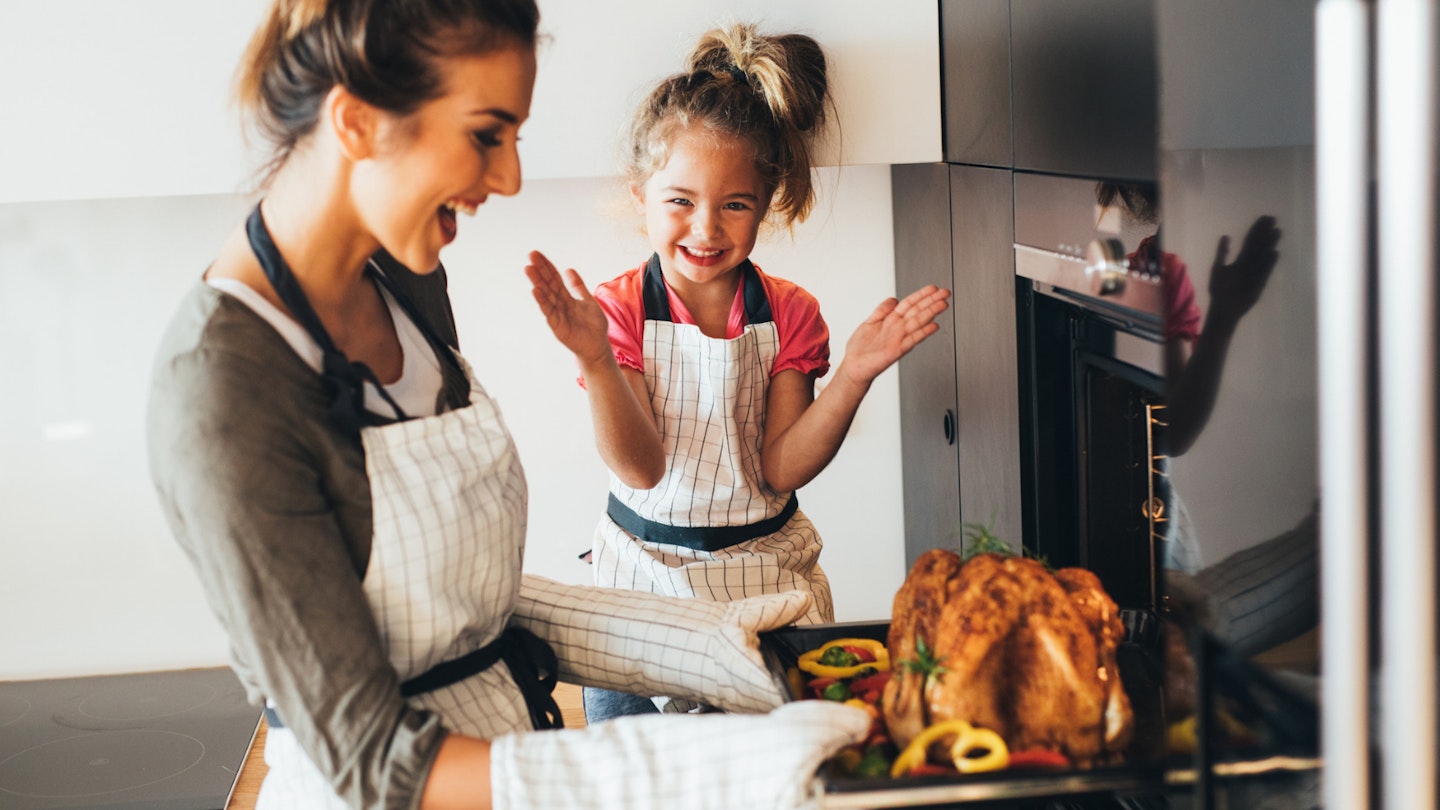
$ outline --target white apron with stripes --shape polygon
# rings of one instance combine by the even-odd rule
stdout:
[[[643,343],[645,375],[667,459],[665,477],[650,490],[633,490],[611,475],[611,494],[645,519],[673,526],[742,526],[777,516],[791,495],[776,492],[764,484],[760,453],[770,372],[779,346],[774,322],[751,324],[735,339],[716,339],[705,336],[697,325],[647,319]],[[797,510],[780,531],[715,551],[701,551],[678,545],[640,541],[604,515],[597,529],[592,562],[597,585],[720,601],[788,590],[805,590],[814,596],[813,606],[799,624],[833,622],[833,608],[828,580],[817,562],[823,542],[803,511]]]
[[[374,533],[372,549],[363,584],[390,659],[402,681],[491,643],[506,626],[519,590],[527,515],[527,487],[515,446],[497,408],[471,376],[470,407],[361,431],[373,503]],[[487,670],[444,688],[408,699],[412,705],[438,713],[451,731],[487,738],[532,728],[526,704],[502,660]],[[297,744],[290,729],[272,729],[267,735],[265,758],[269,769],[258,800],[257,808],[347,808]]]

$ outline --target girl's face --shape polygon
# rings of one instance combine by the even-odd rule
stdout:
[[[684,287],[726,278],[752,251],[768,202],[748,144],[735,139],[689,129],[678,132],[670,146],[668,162],[648,178],[642,189],[632,189],[638,207],[644,215],[648,235],[668,282],[682,291]]]
[[[440,70],[444,80],[444,93],[404,118],[386,118],[374,158],[358,163],[351,183],[359,215],[384,248],[413,271],[427,273],[437,268],[440,250],[457,236],[457,213],[472,214],[491,194],[514,195],[521,186],[521,168],[517,150],[518,130],[528,117],[536,71],[534,49],[517,45],[478,55],[455,56],[443,59]]]

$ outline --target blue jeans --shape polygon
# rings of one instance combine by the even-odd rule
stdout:
[[[620,716],[654,713],[659,713],[659,709],[649,697],[642,696],[590,687],[583,687],[582,696],[587,725],[597,723]]]

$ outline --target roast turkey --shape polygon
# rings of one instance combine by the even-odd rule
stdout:
[[[966,561],[952,551],[936,549],[918,558],[895,598],[887,642],[891,660],[900,663],[883,696],[882,709],[892,740],[903,747],[930,723],[957,719],[997,731],[1012,750],[1041,748],[1065,754],[1079,768],[1119,760],[1133,735],[1133,714],[1117,668],[1117,648],[1124,634],[1117,607],[1092,572],[1074,567],[1053,572],[1031,558],[983,552]]]

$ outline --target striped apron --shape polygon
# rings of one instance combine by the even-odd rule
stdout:
[[[401,421],[377,424],[368,415],[351,413],[344,423],[369,425],[359,429],[372,497],[373,534],[371,552],[362,585],[388,657],[402,682],[401,693],[413,707],[438,714],[449,731],[489,739],[508,733],[559,725],[559,712],[549,694],[557,668],[552,650],[528,632],[507,626],[519,592],[527,518],[528,490],[517,450],[495,402],[488,397],[463,359],[439,342],[410,304],[389,288],[445,361],[458,363],[470,384],[469,404],[434,416],[410,419],[386,396]],[[266,774],[257,802],[259,810],[285,808],[348,809],[273,710],[267,707]],[[283,302],[328,355],[334,347],[269,238],[257,208],[249,223],[251,244]],[[322,374],[332,375],[345,359],[327,355]]]
[[[806,590],[814,596],[813,606],[800,624],[833,622],[833,608],[828,580],[817,562],[823,542],[791,493],[774,492],[765,483],[760,464],[768,383],[780,342],[762,280],[748,261],[741,268],[747,327],[734,339],[707,338],[696,324],[674,324],[658,259],[650,258],[645,277],[644,373],[666,457],[666,475],[653,489],[632,489],[611,474],[609,506],[596,531],[592,559],[596,585],[720,601],[788,590]]]

